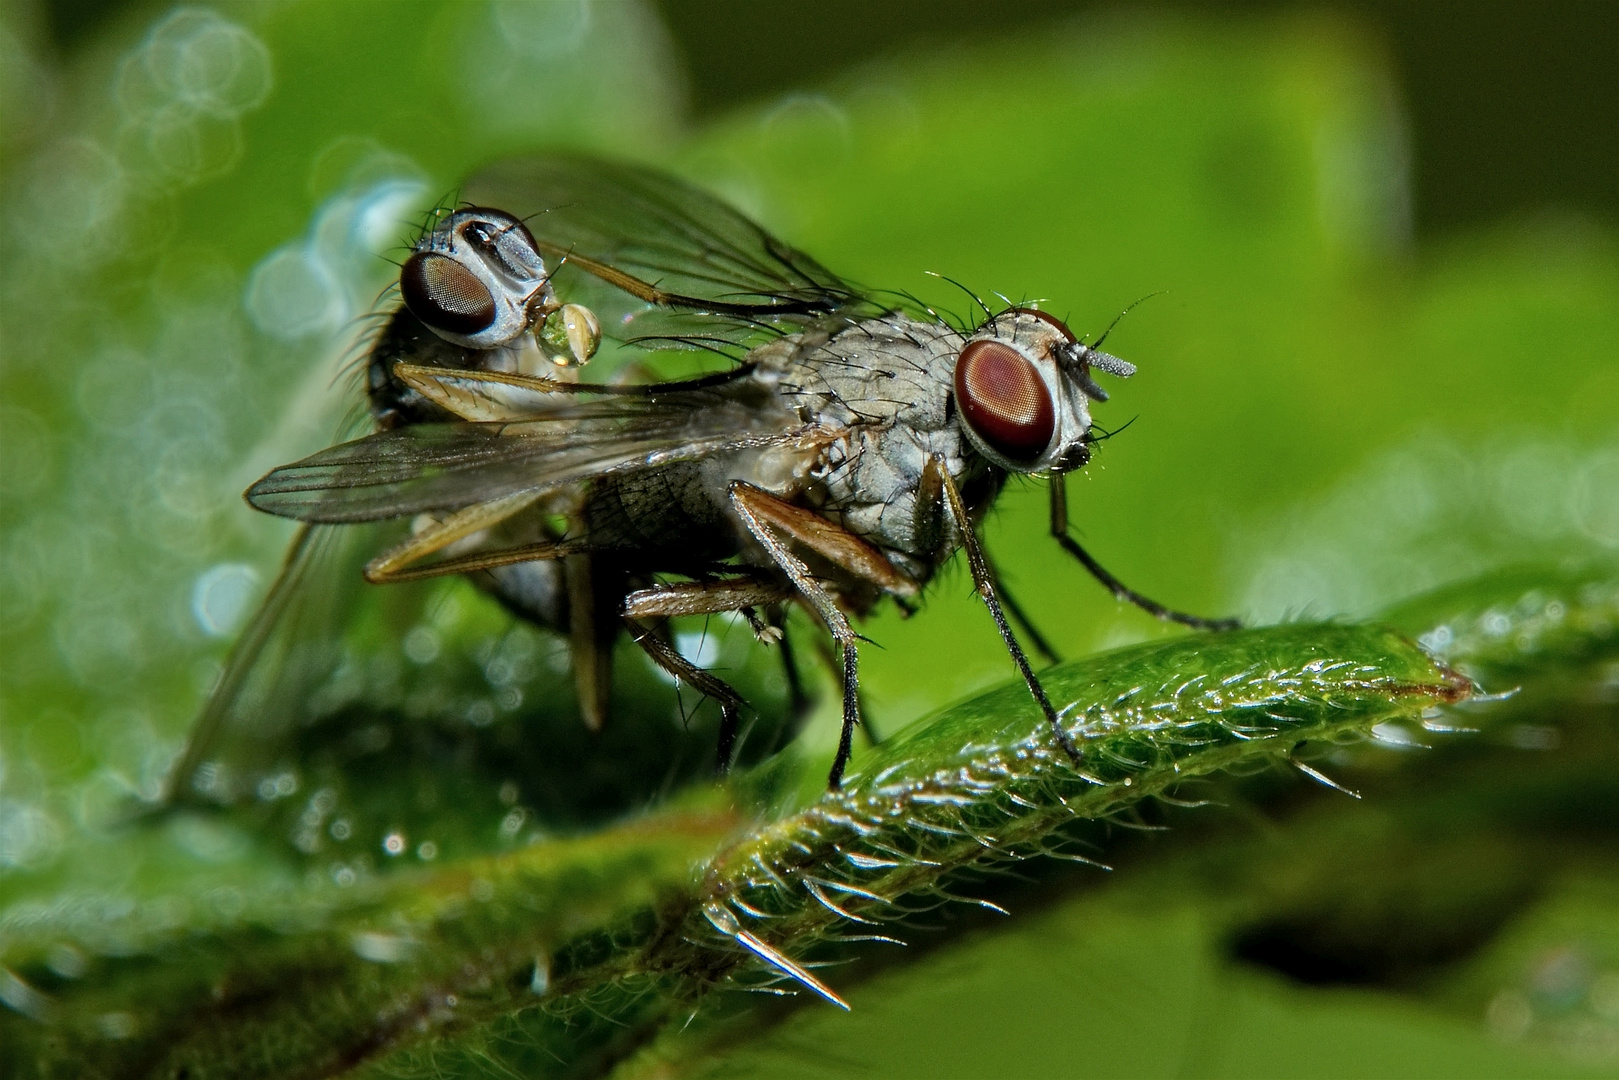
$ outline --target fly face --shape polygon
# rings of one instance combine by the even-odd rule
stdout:
[[[968,340],[958,358],[952,383],[964,431],[976,449],[990,461],[1008,471],[1023,473],[1063,473],[1081,468],[1090,458],[1091,422],[1088,401],[1107,401],[1107,395],[1089,375],[1092,368],[1125,377],[1135,373],[1135,366],[1080,342],[1062,321],[1036,309],[1013,309],[987,320]]]
[[[489,349],[510,343],[557,308],[544,261],[528,228],[514,216],[499,210],[471,206],[446,215],[420,239],[401,268],[400,291],[406,305],[422,322],[442,338],[467,348]]]

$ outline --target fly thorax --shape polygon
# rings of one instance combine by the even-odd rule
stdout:
[[[781,445],[740,452],[726,467],[727,479],[741,480],[761,489],[783,497],[795,496],[804,490],[821,456],[820,447],[806,448],[795,445]]]
[[[802,351],[801,362],[783,382],[794,384],[800,412],[847,429],[844,437],[824,448],[812,474],[811,499],[826,516],[889,553],[914,575],[933,561],[935,539],[918,532],[918,493],[929,458],[939,458],[954,476],[966,470],[969,451],[950,412],[950,372],[963,338],[947,326],[891,315],[852,324],[823,343]]]

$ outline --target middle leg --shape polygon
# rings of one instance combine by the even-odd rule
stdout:
[[[858,636],[830,592],[821,584],[777,532],[795,540],[866,581],[870,581],[891,593],[915,593],[915,583],[906,577],[874,547],[830,521],[740,481],[731,483],[729,494],[732,507],[746,528],[791,582],[797,592],[828,629],[841,651],[843,696],[841,729],[837,752],[828,779],[829,788],[837,790],[852,750],[852,733],[860,721],[858,686]]]
[[[623,621],[634,641],[656,665],[678,679],[683,679],[703,694],[715,700],[722,712],[717,751],[717,770],[722,773],[728,771],[733,757],[739,724],[740,709],[745,705],[744,699],[730,685],[687,659],[645,623],[626,617]]]
[[[729,769],[735,750],[741,708],[746,702],[729,684],[684,658],[664,636],[641,620],[748,610],[760,604],[775,604],[791,596],[791,590],[773,582],[744,576],[719,580],[660,585],[631,592],[623,601],[622,618],[632,637],[654,663],[678,679],[683,679],[720,705],[722,718],[718,741],[718,770],[723,773]]]

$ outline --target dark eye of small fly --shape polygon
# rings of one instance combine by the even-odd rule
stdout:
[[[401,292],[407,305],[414,314],[430,327],[456,334],[475,334],[493,324],[497,314],[494,298],[482,282],[453,258],[441,254],[417,252],[408,258],[401,271]]]
[[[1054,407],[1045,384],[1029,360],[1013,348],[999,341],[985,340],[970,343],[960,354],[955,373],[955,394],[963,418],[990,447],[1010,460],[1027,461],[1038,458],[1050,443],[1055,429]]]

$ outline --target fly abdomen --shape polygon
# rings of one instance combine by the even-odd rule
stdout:
[[[701,463],[681,462],[596,480],[586,501],[585,515],[594,547],[634,549],[638,558],[653,563],[698,566],[735,555],[737,544],[735,530],[714,495]]]

